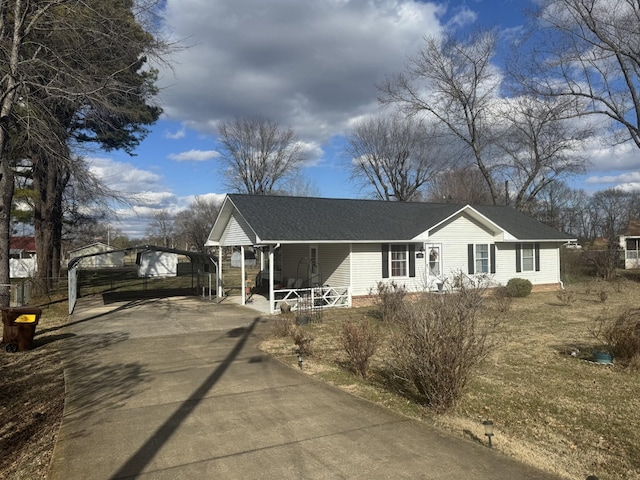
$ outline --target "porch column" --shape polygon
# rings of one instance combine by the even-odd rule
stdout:
[[[244,262],[245,254],[245,250],[243,245],[240,246],[241,264],[241,293],[242,297],[241,304],[246,305],[246,289],[245,268],[245,260]]]
[[[269,249],[269,256],[268,260],[269,266],[269,307],[270,313],[274,313],[275,308],[274,295],[274,246],[270,244]]]
[[[217,275],[218,279],[217,283],[218,287],[218,298],[221,299],[224,297],[223,278],[223,273],[222,269],[223,261],[223,250],[222,246],[218,246],[218,269]]]

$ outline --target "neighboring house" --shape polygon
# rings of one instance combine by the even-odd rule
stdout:
[[[300,299],[300,295],[292,296],[290,290],[307,290],[306,294],[328,300],[329,306],[357,304],[376,290],[378,282],[395,282],[411,291],[436,291],[462,274],[471,279],[486,275],[495,284],[504,284],[513,277],[527,278],[536,286],[561,286],[559,247],[573,239],[507,206],[481,206],[275,196],[260,196],[233,194],[226,197],[206,244],[215,247],[252,247],[260,252],[261,278],[268,293],[272,313],[284,301]],[[221,285],[224,273],[219,271]]]
[[[620,246],[624,251],[625,265],[625,269],[635,269],[640,268],[640,220],[631,220],[624,234],[620,238]]]
[[[100,242],[98,242],[69,251],[69,260],[79,257],[81,257],[77,264],[80,269],[113,268],[123,267],[125,254],[123,250],[118,250],[111,246]]]
[[[36,249],[35,238],[30,236],[22,236],[18,237],[11,237],[10,242],[10,258],[9,262],[10,272],[10,278],[26,278],[33,277],[37,269],[36,256]]]
[[[153,250],[147,250],[138,253],[136,263],[138,266],[138,276],[143,277],[164,277],[177,276],[178,260],[177,253]]]

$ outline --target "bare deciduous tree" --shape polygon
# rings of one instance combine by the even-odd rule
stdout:
[[[509,195],[516,209],[526,211],[539,193],[556,181],[572,175],[583,173],[586,169],[587,159],[577,153],[582,142],[592,135],[592,129],[582,121],[569,118],[574,104],[573,100],[546,100],[531,95],[516,97],[504,102],[502,110],[498,118],[502,119],[506,129],[496,142],[498,149],[507,156],[500,172],[508,182]]]
[[[353,128],[348,138],[347,154],[350,158],[351,179],[360,184],[364,190],[373,189],[376,198],[387,201],[411,201],[420,200],[424,195],[424,188],[432,177],[444,168],[454,165],[457,160],[451,148],[447,149],[443,139],[443,134],[437,130],[439,125],[418,120],[414,117],[403,117],[399,115],[386,116],[382,115],[363,120]]]
[[[160,244],[160,246],[167,248],[174,248],[174,243],[175,225],[174,218],[167,209],[163,209],[152,214],[152,219],[147,230],[147,236],[149,240]]]
[[[636,217],[640,211],[638,204],[640,195],[613,188],[597,192],[593,195],[590,204],[591,220],[595,227],[598,235],[606,239],[607,243],[606,251],[590,256],[590,262],[595,266],[597,274],[609,280],[614,275],[619,262],[619,237],[624,231],[628,224],[630,219]]]
[[[544,223],[554,227],[561,231],[581,239],[590,239],[594,237],[589,204],[591,199],[585,191],[569,187],[566,183],[557,180],[552,182],[536,196],[535,200],[528,205],[527,213]]]
[[[495,183],[488,151],[493,142],[491,107],[495,100],[500,82],[498,71],[490,62],[496,48],[496,34],[491,31],[474,33],[468,40],[460,41],[451,36],[441,39],[429,37],[418,55],[409,61],[404,72],[388,78],[379,88],[382,92],[381,103],[398,105],[407,114],[429,114],[444,125],[471,150],[473,158],[488,186],[493,204],[500,203],[499,187]]]
[[[478,169],[473,166],[464,168],[445,170],[440,172],[430,180],[428,190],[428,200],[432,202],[443,203],[457,203],[474,204],[479,205],[492,203],[492,198],[484,178]]]
[[[541,36],[533,36],[534,41],[544,40],[544,44],[534,47],[534,65],[543,70],[533,75],[525,73],[534,82],[529,82],[537,91],[546,95],[582,99],[580,114],[596,114],[605,116],[616,124],[618,133],[625,133],[627,138],[617,140],[631,139],[640,149],[640,3],[636,0],[543,0],[537,12],[538,26],[545,27]]]
[[[219,212],[220,205],[219,201],[213,198],[206,198],[197,196],[187,209],[177,214],[175,218],[176,233],[184,243],[184,249],[189,250],[204,251],[204,246]]]
[[[228,187],[238,192],[251,194],[266,195],[273,194],[277,189],[286,190],[286,180],[297,175],[305,159],[301,146],[296,140],[293,130],[280,127],[276,122],[260,117],[238,118],[231,121],[222,122],[218,128],[218,135],[224,149],[221,157],[225,166],[224,174]]]

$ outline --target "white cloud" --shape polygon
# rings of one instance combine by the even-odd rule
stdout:
[[[193,149],[188,151],[176,154],[172,154],[168,155],[169,159],[180,162],[185,161],[206,161],[211,159],[216,158],[220,155],[218,151],[212,150],[205,150],[207,151]]]
[[[630,141],[623,144],[612,146],[605,145],[607,138],[602,138],[585,145],[585,153],[591,161],[591,170],[595,172],[604,172],[640,169],[640,150]]]
[[[202,132],[214,133],[217,122],[239,116],[262,115],[296,131],[302,141],[322,143],[336,133],[342,133],[351,117],[377,110],[376,85],[388,75],[402,70],[407,56],[416,53],[426,35],[439,35],[443,29],[439,17],[445,13],[442,4],[404,0],[341,1],[331,0],[300,1],[296,0],[167,0],[165,16],[172,38],[184,38],[190,47],[176,53],[174,59],[177,69],[164,71],[163,107],[168,116]]]
[[[469,9],[465,5],[459,9],[447,23],[447,27],[452,29],[461,28],[472,24],[476,21],[478,17],[477,13]]]
[[[640,171],[636,171],[634,172],[630,172],[624,173],[617,175],[593,176],[587,178],[585,183],[592,184],[635,184],[640,183]]]
[[[187,127],[183,126],[181,128],[174,132],[165,131],[164,136],[165,138],[175,140],[184,138],[186,135],[186,128]]]
[[[89,171],[98,178],[102,180],[105,185],[115,192],[128,195],[162,188],[161,183],[162,177],[148,170],[140,169],[129,163],[124,162],[120,162],[107,158],[89,157],[85,159],[89,167]]]

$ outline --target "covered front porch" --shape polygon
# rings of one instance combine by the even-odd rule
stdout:
[[[268,303],[268,312],[273,314],[283,311],[310,311],[327,308],[350,307],[352,302],[348,256],[350,249],[328,244],[278,244],[265,245],[239,245],[235,246],[240,252],[240,258],[244,259],[249,250],[255,254],[259,264],[259,270],[255,278],[248,274],[245,262],[240,262],[240,278],[245,280],[239,300],[240,304],[250,306],[254,302],[264,305],[263,297]],[[224,272],[221,267],[218,272],[219,298],[224,296]],[[322,253],[328,255],[324,265],[319,261]],[[222,259],[222,245],[218,253]]]

